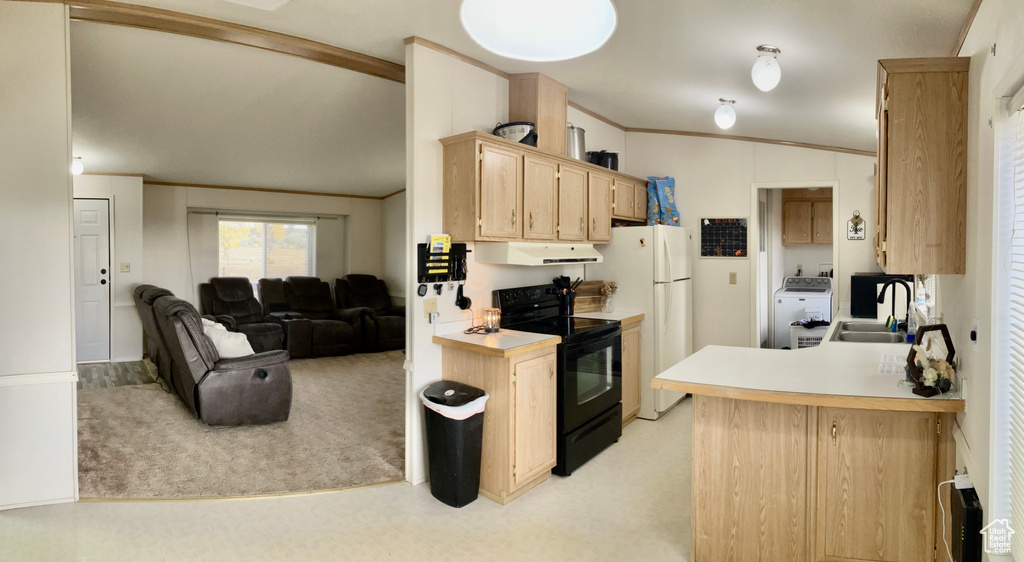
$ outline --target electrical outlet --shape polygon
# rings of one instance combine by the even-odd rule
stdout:
[[[730,272],[729,275],[729,284],[733,285],[737,284],[737,273],[735,272]]]
[[[122,262],[119,269],[120,273],[130,273],[131,266],[130,262]]]
[[[424,318],[431,319],[430,315],[437,312],[437,298],[430,298],[428,299],[424,299],[423,303],[424,309]]]
[[[954,485],[956,489],[964,489],[973,488],[973,484],[969,475],[965,473],[966,474],[959,474],[954,477]]]

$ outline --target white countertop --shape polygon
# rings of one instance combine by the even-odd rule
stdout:
[[[622,322],[638,317],[638,320],[643,320],[643,312],[623,310],[617,310],[613,312],[586,312],[574,314],[576,317],[593,319],[608,320],[614,320]]]
[[[433,342],[444,345],[461,347],[479,352],[506,357],[538,348],[557,345],[562,339],[557,336],[517,331],[508,329],[502,329],[498,332],[487,334],[467,334],[462,331],[433,336]]]
[[[912,383],[899,384],[905,375],[879,375],[878,368],[882,354],[898,354],[905,358],[910,352],[910,344],[892,344],[836,342],[827,341],[843,318],[836,318],[819,347],[794,350],[785,350],[714,346],[707,346],[657,376],[651,385],[657,388],[670,388],[677,382],[680,389],[700,395],[703,387],[709,387],[709,394],[725,395],[722,389],[740,391],[735,394],[738,399],[744,391],[752,391],[751,396],[763,396],[769,393],[789,393],[805,395],[825,395],[836,397],[946,401],[959,401],[959,393],[953,392],[931,398],[925,398],[912,394]],[[926,406],[921,404],[911,408],[957,409],[956,404]],[[814,400],[798,401],[791,395],[777,400],[789,403],[810,403]]]

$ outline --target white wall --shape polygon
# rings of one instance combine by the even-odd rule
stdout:
[[[838,215],[833,219],[844,224],[856,208],[869,224],[873,224],[873,157],[768,144],[687,136],[627,132],[626,143],[630,158],[625,173],[636,176],[668,175],[676,178],[676,196],[683,226],[694,227],[696,245],[699,234],[698,218],[751,218],[753,183],[839,182],[833,194],[838,194]],[[694,262],[693,317],[695,351],[709,344],[743,346],[752,345],[754,315],[749,258],[739,259],[696,258]],[[873,251],[869,241],[846,241],[844,235],[838,244],[839,260],[834,290],[840,300],[849,300],[848,274],[873,268]],[[729,285],[730,272],[737,273],[737,284]]]
[[[388,287],[388,291],[396,305],[404,304],[407,286],[406,271],[407,252],[406,245],[406,195],[404,191],[382,201],[381,219],[383,248],[382,253],[383,262],[382,267],[382,277]]]
[[[795,276],[799,265],[802,265],[803,276],[817,276],[819,263],[825,264],[833,262],[833,249],[831,245],[826,246],[820,245],[783,245],[783,272],[786,277]]]
[[[507,122],[508,102],[508,80],[421,45],[406,45],[407,191],[407,249],[426,241],[429,234],[442,232],[442,147],[438,139],[473,130],[490,132],[496,122]],[[406,459],[407,479],[414,484],[423,482],[426,476],[421,404],[417,396],[426,385],[441,378],[441,347],[431,342],[435,328],[422,315],[423,299],[417,295],[415,252],[408,252],[407,303],[409,321],[407,325],[407,370]],[[583,276],[583,266],[557,267],[519,267],[475,263],[474,254],[470,254],[468,277],[464,293],[473,300],[473,313],[479,322],[480,310],[491,303],[491,291],[500,288],[549,283],[557,275]],[[454,305],[455,295],[446,289],[438,299],[439,323],[462,321],[468,326],[472,319],[469,311],[462,311]]]
[[[585,131],[585,147],[587,151],[596,151],[603,150],[619,152],[619,170],[625,171],[626,167],[626,134],[624,130],[610,125],[600,120],[590,116],[572,107],[567,108],[567,121],[578,127],[582,127]]]
[[[994,432],[992,401],[999,391],[993,357],[995,350],[993,342],[996,316],[1007,305],[993,299],[993,270],[1001,267],[1002,256],[997,255],[994,233],[996,226],[998,145],[996,141],[1005,114],[1001,110],[998,98],[1011,93],[1024,79],[1024,5],[1017,0],[986,0],[981,6],[959,55],[971,58],[968,121],[967,200],[967,262],[965,275],[941,275],[937,277],[938,310],[942,312],[953,338],[960,366],[966,400],[966,412],[958,415],[958,466],[962,469],[966,464],[984,507],[987,521],[1010,515],[996,511],[1009,492],[993,481],[993,459],[1004,453],[991,446]],[[979,320],[980,329],[976,349],[970,341],[969,335],[974,317]],[[993,44],[997,44],[996,55],[990,53]],[[994,127],[990,128],[989,119],[993,120]]]
[[[383,272],[383,250],[381,215],[381,200],[354,198],[146,184],[144,188],[143,214],[145,282],[167,288],[180,297],[198,304],[197,285],[216,275],[218,270],[217,221],[216,215],[189,213],[189,209],[209,209],[238,212],[301,214],[312,216],[341,217],[336,220],[321,220],[317,222],[316,258],[316,275],[332,284],[334,279],[349,273],[364,273],[381,276]]]
[[[110,224],[111,236],[110,258],[111,286],[111,361],[140,361],[143,353],[143,328],[133,300],[133,289],[144,282],[143,259],[143,183],[141,177],[124,176],[82,175],[73,177],[74,198],[108,199],[112,213]],[[130,270],[127,274],[120,271],[120,264],[129,264]]]
[[[0,73],[4,86],[0,87],[0,144],[0,260],[6,274],[0,280],[0,310],[5,321],[0,326],[0,509],[76,500],[77,494],[76,468],[75,369],[72,288],[72,207],[67,25],[66,10],[63,4],[0,1]]]

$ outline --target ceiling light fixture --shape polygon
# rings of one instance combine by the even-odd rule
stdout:
[[[613,34],[617,21],[617,15],[611,0],[489,0],[462,0],[460,16],[463,27],[474,41],[489,51],[508,58],[539,62],[566,60],[584,55],[600,48]]]
[[[767,45],[757,46],[758,56],[751,70],[751,77],[753,82],[758,89],[765,92],[772,91],[778,84],[781,77],[781,70],[777,58],[781,51],[775,47]]]
[[[70,170],[72,175],[81,175],[84,171],[84,165],[83,161],[81,157],[74,157],[71,165]]]
[[[729,129],[736,123],[736,113],[734,108],[735,100],[728,98],[720,98],[721,105],[716,109],[714,116],[715,121],[718,127],[722,129]]]

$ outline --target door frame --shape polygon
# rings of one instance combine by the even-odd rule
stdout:
[[[833,285],[832,314],[834,318],[838,314],[839,301],[835,295],[842,294],[839,287],[842,278],[839,248],[840,222],[834,219],[839,216],[839,181],[835,180],[784,182],[751,182],[750,211],[748,229],[748,248],[760,248],[759,190],[785,189],[832,188],[833,232],[832,256],[833,270]],[[759,294],[760,274],[759,259],[749,259],[751,301],[753,310],[750,331],[750,347],[759,348],[760,344],[760,299],[768,296]],[[768,311],[769,319],[773,316],[772,308],[769,303]],[[770,275],[771,256],[769,254],[769,271],[764,275]],[[771,240],[770,232],[767,239]]]
[[[115,247],[116,241],[114,235],[114,195],[106,197],[99,196],[89,197],[72,197],[72,234],[74,238],[74,201],[82,200],[105,201],[107,205],[108,219],[107,223],[108,244],[107,248],[109,273],[108,292],[108,334],[107,338],[108,356],[107,361],[77,361],[77,330],[75,337],[76,356],[75,364],[107,363],[113,361],[112,346],[113,336],[115,332],[114,297],[116,290],[117,279],[115,274],[113,258],[116,254]],[[73,308],[77,308],[77,302],[78,296],[77,291],[73,289]],[[73,262],[77,260],[77,244],[73,244],[72,258]]]

